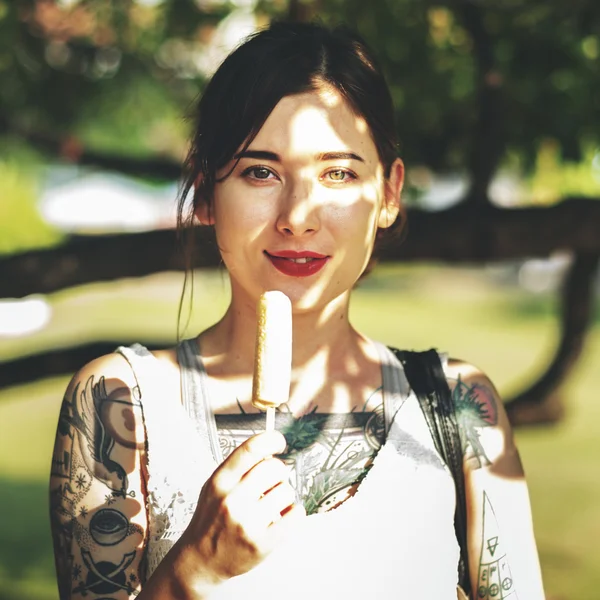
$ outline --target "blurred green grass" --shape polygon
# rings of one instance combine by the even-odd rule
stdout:
[[[545,366],[557,340],[558,325],[553,314],[555,303],[548,297],[533,296],[513,287],[496,285],[479,270],[405,266],[380,267],[356,291],[350,309],[356,327],[383,342],[407,348],[437,347],[474,363],[487,372],[506,398],[536,377]],[[563,391],[568,414],[560,425],[516,431],[516,435],[529,481],[537,536],[548,598],[558,599],[585,599],[598,597],[600,582],[600,549],[596,541],[600,533],[600,481],[598,477],[598,428],[600,405],[594,398],[600,386],[600,326],[595,324],[584,355]],[[51,545],[47,515],[47,475],[59,404],[69,377],[59,377],[0,391],[0,596],[0,600],[56,600]],[[36,350],[96,339],[155,341],[171,344],[175,340],[177,305],[182,283],[181,274],[161,274],[138,280],[93,285],[52,295],[53,317],[47,329],[34,335],[0,342],[0,361]],[[188,330],[190,336],[215,320],[225,310],[229,291],[222,274],[197,272],[194,289],[194,310]]]
[[[37,248],[53,246],[60,242],[63,236],[60,232],[43,219],[36,204],[36,200],[39,195],[39,168],[37,155],[15,144],[8,144],[13,152],[10,156],[5,156],[6,148],[0,151],[0,227],[0,254],[5,254]]]

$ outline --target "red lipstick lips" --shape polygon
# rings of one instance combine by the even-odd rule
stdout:
[[[278,271],[286,275],[296,277],[306,277],[314,274],[321,270],[325,265],[329,258],[328,256],[309,251],[297,251],[285,250],[272,253],[266,252],[264,253]]]

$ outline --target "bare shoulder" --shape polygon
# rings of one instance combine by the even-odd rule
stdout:
[[[90,378],[97,380],[101,378],[105,379],[105,383],[109,388],[122,387],[126,387],[133,390],[137,384],[134,373],[126,359],[117,352],[101,356],[89,362],[76,372],[73,376],[66,391],[72,390],[78,385]]]
[[[463,438],[463,445],[465,449],[465,466],[474,469],[494,466],[495,470],[506,471],[512,474],[522,469],[516,448],[512,431],[502,400],[492,381],[482,370],[470,363],[456,359],[450,359],[446,368],[446,375],[451,392]]]
[[[73,458],[76,449],[81,452],[89,475],[96,475],[100,472],[96,463],[108,462],[110,453],[119,451],[127,454],[136,453],[144,447],[145,435],[138,382],[131,367],[123,356],[115,353],[102,356],[89,362],[73,375],[66,389],[61,406],[51,472],[53,478],[70,478],[73,474]],[[128,469],[123,469],[121,465],[117,465],[104,482],[112,495],[124,498],[128,496]],[[127,461],[130,468],[139,461],[132,455]]]
[[[124,356],[116,351],[99,357],[89,362],[76,372],[72,380],[80,379],[88,375],[101,374],[105,376],[113,377],[133,386],[136,384],[136,377],[130,365]],[[155,350],[150,353],[156,361],[153,367],[158,369],[161,376],[171,374],[176,370],[178,371],[178,362],[175,348],[167,348],[159,350]]]
[[[75,388],[80,388],[86,385],[94,385],[102,382],[103,389],[110,395],[126,396],[132,400],[132,404],[139,405],[135,400],[139,398],[140,393],[138,375],[135,370],[135,363],[133,368],[122,354],[116,352],[96,358],[85,365],[74,374],[67,389],[67,395],[74,392]],[[179,369],[175,348],[168,348],[151,352],[154,360],[149,371],[155,380],[166,386],[174,386],[173,390],[177,390],[179,386]]]

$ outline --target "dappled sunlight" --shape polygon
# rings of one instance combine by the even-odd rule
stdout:
[[[467,441],[479,465],[472,475],[480,493],[507,494],[506,511],[498,510],[498,526],[515,529],[515,548],[496,545],[494,528],[478,532],[474,564],[487,552],[518,557],[514,582],[525,568],[518,545],[529,525],[517,503],[528,503],[519,455],[526,471],[548,600],[592,597],[597,590],[600,483],[597,474],[600,368],[600,313],[594,303],[593,257],[583,256],[596,245],[588,199],[600,196],[600,152],[593,121],[600,39],[587,20],[518,0],[502,11],[484,3],[423,9],[418,3],[322,3],[310,1],[262,3],[255,0],[133,0],[126,4],[36,0],[0,3],[0,27],[15,39],[2,52],[4,146],[0,156],[0,253],[4,253],[7,296],[0,305],[0,514],[0,600],[57,598],[48,513],[48,470],[66,377],[91,358],[138,341],[156,354],[165,418],[151,441],[170,429],[166,413],[183,412],[177,345],[181,335],[198,351],[206,368],[211,412],[231,415],[215,425],[244,421],[256,433],[266,421],[251,402],[257,299],[266,290],[282,290],[293,305],[293,351],[290,394],[275,420],[279,432],[306,416],[309,443],[320,443],[336,423],[383,422],[382,363],[375,340],[401,349],[434,349],[461,360],[467,418],[482,425]],[[136,551],[149,537],[140,525],[150,479],[128,496],[144,431],[141,419],[128,404],[128,377],[107,378],[103,407],[95,404],[93,384],[82,378],[79,422],[96,431],[96,445],[75,431],[69,449],[55,454],[54,465],[72,463],[52,492],[63,496],[65,520],[92,561],[77,554],[65,584],[83,596],[121,595],[123,591],[94,588],[108,574],[128,583],[130,576],[114,553]],[[342,44],[314,38],[312,52],[257,44],[251,61],[230,64],[211,85],[209,75],[244,35],[284,19],[300,23],[289,30],[300,31],[313,19],[359,31],[375,54],[354,47],[354,62],[345,63]],[[501,404],[529,388],[569,343],[574,356],[547,372],[563,379],[553,396],[531,388],[529,408],[539,424],[535,428],[509,407],[520,452],[498,426],[507,423]],[[399,150],[411,166],[405,199],[411,209],[383,236],[395,217],[384,175]],[[176,183],[183,160],[192,190],[177,204],[190,239],[188,260],[170,260],[175,231],[150,231],[174,226]],[[247,125],[260,130],[225,180],[214,185],[215,169],[240,146]],[[204,191],[216,194],[216,221],[213,231],[193,227]],[[219,274],[187,276],[183,293],[181,271],[117,280],[162,269],[182,269],[186,265],[218,266]],[[80,238],[68,234],[125,233],[117,240]],[[428,517],[437,517],[443,499],[433,489]],[[548,253],[557,247],[584,252],[578,260]],[[589,265],[585,293],[575,287],[582,263]],[[407,480],[398,497],[418,498],[419,488]],[[382,242],[381,264],[371,272],[370,252]],[[326,558],[312,563],[330,569],[327,545],[316,544]],[[579,17],[594,13],[592,0],[583,0]],[[327,511],[345,500],[337,495],[319,506]],[[315,93],[285,96],[309,83]],[[411,230],[399,249],[393,234]],[[185,450],[168,463],[182,469]],[[421,537],[408,535],[410,555]],[[305,72],[323,74],[328,81],[306,78]],[[193,140],[189,163],[185,157],[190,132]],[[117,172],[136,179],[125,186]],[[567,332],[578,321],[578,340]],[[436,539],[424,552],[441,551]],[[82,442],[78,460],[70,451]],[[444,266],[419,263],[442,259]],[[413,512],[402,512],[417,527]]]
[[[398,346],[422,349],[434,345],[466,359],[475,359],[502,391],[520,386],[535,375],[553,341],[553,317],[545,311],[523,313],[520,301],[529,296],[515,285],[496,287],[485,270],[382,265],[354,292],[351,316],[358,328],[370,337]],[[597,481],[589,475],[596,469],[596,440],[597,403],[590,402],[589,390],[600,386],[597,364],[600,359],[600,339],[597,326],[591,333],[588,352],[578,372],[565,389],[570,416],[557,427],[518,430],[517,437],[528,480],[543,563],[555,588],[563,578],[583,578],[594,571],[599,554],[588,532],[597,527],[600,490]],[[0,561],[7,574],[0,584],[9,587],[8,577],[17,577],[18,568],[31,569],[31,579],[52,581],[53,571],[47,511],[47,467],[62,392],[66,383],[63,377],[59,382],[45,381],[5,391],[0,397],[0,486],[5,492],[0,506],[5,514],[16,514],[22,518],[5,519],[1,533],[6,544]],[[115,284],[100,284],[87,291],[84,305],[80,299],[79,313],[71,303],[60,310],[60,320],[48,326],[57,341],[61,339],[62,320],[75,319],[81,327],[95,314],[107,322],[110,311],[115,336],[131,335],[131,322],[141,311],[146,322],[154,324],[153,335],[165,338],[172,334],[180,280],[180,274],[160,274],[140,282],[132,281]],[[224,284],[215,273],[197,276],[193,328],[200,332],[216,314],[211,299],[218,298],[219,310],[226,308]],[[16,452],[26,435],[32,439],[28,453]],[[470,293],[448,294],[451,282]],[[351,376],[357,372],[357,365],[352,360],[344,361]],[[30,347],[39,348],[38,336],[31,336]],[[32,571],[38,560],[48,567]],[[107,305],[107,295],[115,296],[114,306]],[[576,506],[577,510],[564,511],[564,506]],[[345,392],[334,386],[336,395]],[[142,342],[147,339],[139,327]],[[481,331],[486,330],[483,345]]]
[[[361,116],[356,116],[355,120],[356,128],[359,133],[368,133],[368,125],[366,120]]]
[[[321,101],[324,106],[331,109],[342,105],[343,101],[342,97],[336,89],[331,86],[320,81],[314,83],[316,83],[319,89],[319,97]]]
[[[315,409],[319,412],[328,413],[344,413],[363,410],[366,398],[370,397],[379,386],[381,378],[381,369],[376,351],[369,354],[368,346],[357,351],[349,347],[348,352],[336,354],[324,349],[316,354],[318,355],[292,370],[292,382],[288,407],[294,415],[299,416]],[[311,373],[311,377],[306,377],[304,373]],[[316,377],[314,373],[320,373],[322,377]]]
[[[486,454],[494,463],[490,470],[498,470],[498,475],[506,477],[513,476],[516,473],[508,472],[498,466],[502,461],[503,456],[506,452],[506,447],[504,438],[502,432],[495,428],[482,428],[480,432],[480,439],[482,444],[486,449]],[[520,474],[516,474],[518,478],[523,476]]]
[[[319,413],[345,413],[365,410],[365,401],[381,386],[381,368],[377,351],[367,339],[353,332],[344,352],[331,352],[330,348],[324,346],[310,352],[305,351],[307,347],[312,348],[302,335],[295,324],[295,334],[293,338],[292,370],[289,400],[279,409],[298,418],[314,410]],[[204,366],[209,376],[208,391],[216,413],[225,414],[237,414],[241,410],[246,413],[258,412],[252,405],[252,365],[241,366],[233,373],[236,364],[224,354],[211,354],[204,344],[200,336],[200,350]]]
[[[202,222],[214,225],[217,242],[231,282],[231,303],[221,320],[198,337],[202,359],[209,377],[210,394],[216,413],[255,412],[251,398],[257,300],[265,290],[279,290],[291,298],[293,318],[292,382],[286,410],[298,416],[310,410],[333,412],[362,409],[364,402],[381,384],[381,368],[375,347],[349,326],[348,297],[369,261],[378,228],[391,225],[397,212],[386,203],[393,190],[386,192],[383,167],[365,119],[356,115],[339,93],[328,85],[316,92],[288,96],[280,100],[247,148],[243,144],[230,162],[217,175],[210,218],[201,204],[196,213]],[[323,260],[316,270],[299,276],[287,273],[280,261],[300,259],[281,255],[288,252],[317,254],[303,260]],[[398,197],[390,202],[397,208]]]
[[[331,301],[351,289],[368,262],[378,226],[389,226],[394,219],[380,213],[385,203],[383,169],[374,143],[362,117],[357,117],[338,92],[326,86],[318,92],[286,97],[279,102],[247,149],[242,148],[217,176],[232,173],[216,186],[214,197],[214,223],[219,247],[236,291],[234,301],[248,314],[262,292],[268,289],[278,289],[290,297],[295,315],[305,314],[317,308],[321,310]],[[285,250],[317,252],[328,257],[328,263],[319,273],[307,278],[281,276],[270,263],[267,256]],[[347,301],[340,298],[337,310]]]

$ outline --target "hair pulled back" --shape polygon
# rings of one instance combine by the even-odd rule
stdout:
[[[212,77],[200,99],[195,116],[195,127],[190,150],[185,165],[183,186],[178,208],[178,225],[192,224],[193,212],[185,217],[183,213],[184,201],[190,191],[194,187],[193,209],[202,201],[211,205],[218,171],[230,162],[238,150],[247,148],[279,101],[287,96],[318,90],[328,85],[339,92],[356,114],[364,118],[369,128],[386,176],[397,155],[397,142],[392,99],[383,75],[365,43],[358,35],[341,26],[331,29],[317,23],[274,22],[269,27],[251,35],[226,58]]]

